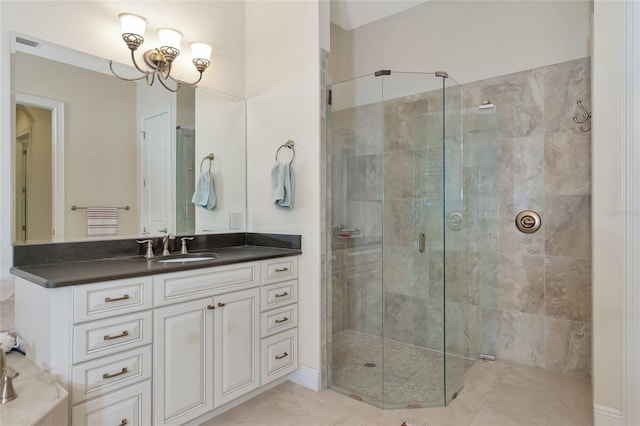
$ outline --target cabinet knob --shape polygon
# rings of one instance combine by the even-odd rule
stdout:
[[[227,304],[220,302],[218,302],[217,306],[219,307],[223,307]]]
[[[285,272],[289,270],[287,267],[283,267],[285,268],[277,268],[276,267],[275,272]]]
[[[275,323],[281,323],[285,322],[289,320],[288,317],[285,316],[283,319],[277,319],[276,318]]]
[[[277,298],[284,297],[289,295],[288,292],[284,292],[280,294],[275,294],[274,297]]]
[[[207,309],[210,310],[216,309],[215,308],[215,306],[211,305],[207,305]]]
[[[276,355],[275,358],[277,360],[283,359],[284,358],[288,356],[289,354],[286,352],[284,352],[284,354],[280,356]]]
[[[125,426],[129,423],[128,422],[126,418],[125,419],[124,418],[118,426]]]

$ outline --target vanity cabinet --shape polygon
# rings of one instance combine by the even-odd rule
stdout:
[[[153,275],[142,277],[49,289],[16,278],[16,332],[25,340],[25,348],[37,365],[47,367],[62,384],[70,389],[72,424],[179,425],[196,420],[245,395],[259,393],[262,386],[284,377],[298,368],[297,256]]]

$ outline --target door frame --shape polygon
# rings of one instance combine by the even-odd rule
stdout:
[[[53,231],[51,237],[53,242],[64,241],[65,229],[65,187],[64,154],[65,150],[64,143],[64,102],[22,93],[15,93],[15,105],[19,104],[51,110],[51,117],[52,133],[51,131],[52,163],[52,227]],[[15,216],[13,221],[15,225]]]

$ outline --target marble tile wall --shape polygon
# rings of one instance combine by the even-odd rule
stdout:
[[[495,262],[488,258],[476,263],[474,257],[493,252],[475,251],[470,240],[469,269],[478,268],[470,279],[480,280],[480,299],[468,298],[465,315],[465,349],[470,355],[487,351],[503,359],[590,378],[591,362],[591,165],[590,133],[581,133],[572,118],[579,115],[576,101],[590,106],[590,58],[585,58],[472,83],[465,86],[465,105],[469,111],[488,99],[496,105],[494,112],[484,116],[478,113],[465,122],[465,188],[470,217],[483,211],[496,218],[495,223],[488,225],[497,231],[495,245]],[[514,226],[515,214],[524,209],[536,210],[542,217],[542,228],[535,234],[522,234]],[[495,175],[488,175],[474,156],[479,150],[495,158]],[[472,206],[480,198],[486,198],[485,208],[475,210]],[[491,140],[492,126],[495,140]]]

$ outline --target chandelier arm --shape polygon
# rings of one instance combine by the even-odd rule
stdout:
[[[122,80],[129,81],[138,81],[147,78],[147,75],[144,75],[140,77],[136,78],[129,78],[123,77],[117,74],[114,70],[112,65],[112,61],[110,59],[109,63],[110,69],[113,75],[118,78]]]
[[[186,82],[172,77],[170,78],[180,85],[190,86],[194,86],[201,81],[203,74],[203,72],[199,72],[199,78],[195,81],[191,83]]]
[[[146,82],[147,86],[152,86],[154,82],[155,78],[155,72],[151,73],[148,73],[146,76]]]
[[[140,72],[146,75],[148,75],[153,72],[146,70],[142,69],[137,63],[136,59],[135,58],[135,51],[134,49],[130,49],[131,57],[131,59],[136,69]]]
[[[180,87],[180,83],[172,78],[170,79],[176,82],[176,86],[175,89],[171,88],[165,83],[165,79],[161,78],[158,78],[158,80],[162,85],[164,87],[168,90],[172,92],[177,92]]]

